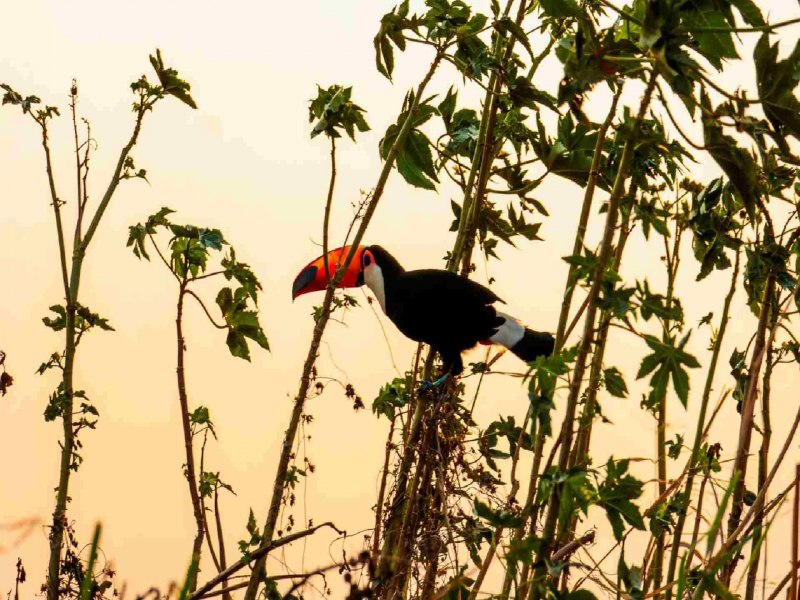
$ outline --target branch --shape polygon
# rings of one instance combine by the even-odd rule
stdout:
[[[66,249],[60,208],[61,204],[57,194],[53,172],[49,143],[49,138],[47,126],[45,119],[40,120],[34,119],[41,126],[42,140],[42,145],[44,150],[46,163],[46,171],[55,218],[57,231],[59,255],[65,296],[65,302],[71,303],[69,278],[67,270]]]
[[[311,535],[321,528],[328,527],[334,530],[341,535],[345,535],[346,532],[337,528],[332,522],[326,522],[316,526],[284,537],[270,542],[254,551],[247,557],[241,559],[220,573],[198,589],[189,598],[189,600],[198,600],[206,596],[206,594],[223,581],[228,579],[234,574],[246,566],[253,560],[259,560],[273,550],[297,540]]]
[[[221,329],[228,329],[227,325],[221,325],[216,322],[199,296],[191,290],[187,288],[186,293],[193,297],[200,305],[207,316],[209,320],[216,328]]]
[[[794,18],[772,24],[766,24],[762,26],[742,27],[693,27],[687,30],[692,33],[737,33],[768,32],[776,29],[795,24],[800,23],[800,17]]]
[[[566,544],[552,555],[552,562],[556,562],[569,556],[583,546],[592,543],[595,538],[595,531],[591,530],[581,537]]]
[[[331,280],[331,275],[328,255],[329,239],[329,224],[331,209],[333,198],[337,171],[336,170],[336,161],[335,156],[336,150],[335,143],[335,139],[332,135],[330,138],[331,147],[330,151],[331,165],[331,172],[328,192],[324,214],[323,233],[323,261],[325,270],[326,280],[330,286]]]
[[[154,236],[148,232],[148,237],[150,238],[151,242],[157,253],[160,258],[167,268],[172,274],[180,284],[181,283],[181,279],[174,271],[171,266],[162,253],[156,242]]]
[[[131,150],[136,143],[140,132],[144,116],[146,112],[152,105],[142,101],[139,105],[137,112],[134,129],[128,142],[123,148],[121,152],[111,180],[97,208],[79,248],[81,254],[85,252],[95,233],[102,217],[120,181],[125,162]]]

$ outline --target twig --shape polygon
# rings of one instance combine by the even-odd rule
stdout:
[[[203,597],[223,581],[228,579],[234,574],[249,564],[254,560],[259,560],[264,557],[273,550],[297,540],[313,534],[320,529],[327,527],[332,529],[341,535],[345,535],[346,532],[338,528],[331,522],[326,522],[308,529],[291,534],[270,542],[253,551],[249,556],[238,561],[197,589],[189,598],[189,600],[198,600]]]
[[[199,296],[190,289],[185,289],[185,293],[191,296],[198,302],[208,318],[212,325],[219,329],[228,329],[227,325],[217,323],[211,315],[204,303]]]

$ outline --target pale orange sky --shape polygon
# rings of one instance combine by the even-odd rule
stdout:
[[[337,192],[331,239],[340,239],[352,215],[348,203],[374,184],[380,167],[376,145],[430,58],[424,49],[413,48],[399,57],[393,86],[375,70],[371,38],[392,2],[142,2],[135,3],[33,1],[14,4],[0,30],[0,80],[66,109],[70,80],[79,80],[82,115],[90,119],[99,147],[92,160],[90,195],[97,200],[132,124],[128,84],[142,73],[152,74],[146,57],[157,47],[190,83],[199,109],[193,112],[173,99],[163,102],[148,118],[134,156],[152,183],[124,182],[89,250],[80,301],[109,319],[117,332],[92,334],[81,344],[75,385],[86,390],[102,413],[97,430],[81,433],[86,461],[72,481],[70,515],[83,542],[97,521],[104,523],[102,548],[132,593],[179,578],[186,568],[194,526],[181,465],[184,459],[174,378],[174,282],[160,264],[138,261],[125,246],[127,228],[166,204],[176,210],[175,221],[219,227],[265,285],[260,312],[273,352],[254,351],[252,364],[230,357],[221,337],[193,306],[187,318],[189,399],[210,408],[221,440],[210,445],[207,467],[219,471],[238,493],[222,502],[229,556],[236,556],[250,506],[261,523],[265,515],[280,445],[313,325],[309,312],[320,297],[290,301],[291,279],[308,260],[317,256],[328,175],[328,146],[323,139],[308,140],[307,103],[321,83],[354,85],[354,100],[365,109],[373,131],[339,144]],[[0,343],[16,383],[0,402],[0,525],[30,516],[48,522],[57,476],[59,425],[43,422],[42,411],[57,379],[53,373],[40,377],[33,372],[62,341],[40,323],[48,306],[61,301],[52,219],[37,128],[14,109],[0,109],[0,291]],[[370,527],[387,425],[367,410],[355,413],[337,385],[307,404],[314,419],[306,449],[317,470],[300,492],[304,499],[294,516],[332,522],[352,533]],[[500,248],[501,259],[487,266],[509,311],[536,329],[555,329],[566,269],[561,257],[570,253],[582,192],[571,183],[552,177],[535,194],[552,212],[539,233],[547,241]],[[438,266],[451,244],[449,199],[458,195],[447,183],[435,193],[412,189],[395,174],[364,240],[386,246],[408,267]],[[365,306],[347,313],[346,325],[330,324],[319,360],[321,374],[352,382],[369,407],[380,385],[396,375],[384,337],[372,311]],[[603,409],[614,424],[597,427],[597,458],[654,455],[655,422],[637,406],[647,382],[633,380],[642,344],[618,336],[611,344],[606,362],[628,373],[629,399],[604,399]],[[42,526],[18,545],[0,528],[0,594],[12,587],[17,555],[22,556],[30,578],[23,591],[29,598],[44,579],[47,539]],[[679,290],[690,326],[710,310],[719,315],[727,273],[695,284],[696,269],[687,240]],[[518,379],[489,376],[475,414],[482,425],[502,414],[525,415],[527,399]],[[780,446],[797,405],[798,371],[783,366],[774,379],[774,449]],[[75,208],[69,119],[61,117],[51,127],[57,175],[67,215]],[[658,251],[634,233],[622,269],[629,280],[647,274],[654,289],[663,285]],[[743,347],[755,323],[738,295],[714,395],[731,384],[726,365],[733,346]],[[678,431],[690,439],[701,383],[695,376],[688,412],[670,398],[669,437]],[[713,437],[731,454],[739,420],[731,402],[721,412]],[[414,347],[380,314],[399,371],[406,370]],[[307,545],[306,566],[328,563],[330,533]],[[785,573],[786,536],[776,533],[769,544],[774,575]],[[774,20],[795,16],[798,8],[780,0],[759,3]],[[558,63],[547,62],[536,81],[553,93],[561,74]],[[737,82],[752,88],[752,72],[732,69],[719,81],[731,89]],[[707,328],[694,333],[690,349],[706,364]],[[448,66],[433,80],[432,91],[442,92],[459,78]],[[691,175],[706,181],[718,173],[704,156]],[[604,114],[606,93],[587,103],[594,119]],[[637,473],[645,480],[656,474],[650,464],[638,464]],[[513,357],[504,357],[497,368],[520,370]],[[799,27],[784,31],[784,43],[796,40]],[[775,491],[791,479],[787,467],[774,486]],[[590,234],[596,239],[601,220],[593,216]],[[286,554],[299,569],[299,547]],[[596,510],[589,521],[603,524],[606,518]],[[356,535],[347,548],[358,549],[361,537]],[[613,543],[601,535],[598,551]],[[460,103],[479,97],[469,89]],[[341,556],[338,542],[329,552]]]

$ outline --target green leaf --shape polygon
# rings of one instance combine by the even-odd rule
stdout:
[[[645,530],[645,525],[641,513],[633,501],[641,496],[643,488],[643,483],[627,473],[629,464],[628,460],[614,461],[612,457],[606,464],[606,478],[598,487],[598,497],[597,504],[605,509],[615,537],[619,541],[624,537],[624,528],[623,519],[636,529]]]
[[[540,0],[540,5],[542,9],[548,16],[560,18],[571,17],[579,17],[582,11],[575,0]]]
[[[800,102],[794,94],[795,89],[800,81],[800,42],[798,42],[790,55],[782,61],[778,61],[778,44],[770,45],[768,33],[764,33],[755,47],[754,54],[758,88],[765,114],[779,134],[777,141],[785,153],[789,153],[788,145],[779,137],[784,131],[800,140]]]
[[[766,22],[761,11],[753,0],[730,0],[730,2],[738,11],[746,23],[751,26],[758,27],[765,26]]]
[[[514,20],[508,17],[504,17],[494,22],[494,26],[500,33],[510,33],[528,52],[532,59],[534,54],[529,40],[522,27]]]
[[[485,520],[490,524],[496,527],[511,528],[517,527],[522,524],[522,518],[518,515],[503,509],[496,510],[476,497],[474,500],[474,509],[477,516]]]
[[[156,56],[150,55],[150,62],[156,72],[164,93],[175,97],[192,108],[197,110],[197,106],[190,93],[191,87],[189,83],[181,79],[175,69],[165,67],[161,54],[160,49],[156,49]]]
[[[628,392],[627,387],[622,374],[615,366],[604,370],[604,378],[606,390],[613,396],[622,398],[627,397]]]
[[[373,400],[372,409],[373,414],[386,416],[389,420],[393,419],[396,410],[407,405],[410,399],[408,392],[409,382],[403,378],[395,378],[392,382],[388,383],[381,387],[377,397]]]
[[[375,57],[377,70],[391,81],[394,68],[394,61],[393,44],[397,46],[401,51],[405,51],[405,40],[403,31],[411,26],[410,21],[406,18],[409,8],[408,0],[404,0],[401,4],[382,17],[380,28],[373,41],[375,49]]]
[[[202,229],[199,232],[199,240],[201,245],[206,248],[212,248],[221,251],[224,240],[220,231],[215,229],[212,230]]]
[[[398,170],[405,180],[413,186],[431,190],[435,190],[435,184],[438,180],[428,139],[424,134],[417,130],[412,130],[408,134],[400,150],[397,155],[396,162]]]
[[[363,115],[364,111],[361,107],[351,102],[352,88],[339,85],[333,85],[326,89],[317,85],[318,91],[317,97],[311,100],[309,104],[309,122],[317,121],[312,130],[311,135],[312,139],[321,133],[325,133],[328,137],[337,138],[341,137],[340,129],[344,130],[352,140],[355,140],[355,131],[365,132],[370,129]]]
[[[707,60],[719,70],[722,66],[722,59],[733,59],[738,58],[731,32],[723,31],[716,31],[712,32],[692,32],[699,45],[699,50]],[[698,8],[694,10],[683,10],[681,14],[686,27],[691,33],[693,28],[727,28],[729,25],[724,15],[716,8],[711,7],[707,8]]]
[[[665,333],[662,342],[650,334],[644,336],[646,344],[654,351],[643,358],[637,377],[637,380],[656,370],[650,381],[651,391],[647,405],[653,408],[665,399],[669,379],[672,379],[673,386],[682,404],[686,406],[688,399],[689,385],[688,374],[685,368],[696,368],[700,366],[696,358],[684,351],[689,338],[689,333],[675,346],[675,339]]]
[[[453,87],[451,86],[441,103],[438,106],[438,111],[441,116],[447,130],[449,131],[449,127],[455,110],[457,98],[457,92],[453,92]]]
[[[758,167],[752,156],[737,145],[735,139],[724,134],[716,118],[708,115],[712,112],[709,99],[705,92],[701,93],[701,103],[705,109],[702,118],[705,142],[708,151],[727,176],[738,193],[751,220],[755,220],[756,208],[760,194],[760,189],[758,183]]]
[[[211,423],[210,414],[208,408],[203,406],[198,406],[189,416],[190,423],[196,425],[200,425],[207,424]]]

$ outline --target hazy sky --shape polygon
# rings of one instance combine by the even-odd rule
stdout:
[[[80,301],[109,319],[117,331],[90,335],[81,345],[76,380],[101,410],[98,429],[81,433],[86,461],[72,481],[70,513],[81,541],[88,541],[94,522],[104,523],[102,549],[132,593],[179,578],[186,568],[194,526],[181,465],[184,459],[174,376],[174,282],[161,264],[138,261],[125,246],[128,227],[165,205],[177,210],[173,220],[220,228],[264,283],[261,315],[273,352],[254,351],[252,364],[230,357],[221,336],[192,305],[187,316],[187,370],[190,404],[209,406],[221,439],[209,447],[207,469],[219,469],[238,494],[225,497],[222,508],[230,556],[236,556],[250,506],[263,521],[282,437],[313,325],[309,312],[321,297],[290,300],[291,280],[305,263],[317,256],[328,175],[328,146],[324,139],[308,140],[307,103],[320,83],[354,85],[353,99],[365,109],[373,131],[339,144],[339,170],[331,239],[340,240],[351,217],[350,203],[374,185],[380,166],[376,144],[395,117],[407,88],[416,84],[431,57],[418,47],[399,56],[394,85],[375,71],[372,42],[380,18],[394,3],[361,1],[261,2],[64,2],[35,0],[15,3],[0,29],[0,80],[66,109],[71,78],[79,80],[81,114],[90,119],[99,147],[92,160],[90,196],[96,202],[132,125],[128,83],[151,69],[146,57],[157,47],[191,84],[198,111],[168,98],[148,117],[134,156],[152,183],[127,182],[122,185],[91,247],[84,272]],[[44,422],[42,412],[57,381],[54,373],[41,377],[33,372],[62,341],[40,323],[49,305],[62,302],[53,225],[37,127],[6,106],[0,112],[0,341],[16,384],[0,402],[0,527],[28,517],[48,523],[56,481],[60,425]],[[303,500],[294,512],[298,522],[331,520],[351,534],[370,527],[387,425],[366,410],[356,413],[335,383],[307,405],[314,418],[304,447],[317,470],[300,489]],[[561,257],[570,253],[582,193],[576,186],[552,177],[535,193],[552,214],[539,233],[546,241],[501,248],[502,261],[478,266],[481,279],[490,273],[510,312],[536,329],[555,329],[566,269]],[[352,383],[368,405],[385,380],[407,369],[415,346],[364,304],[327,329],[319,363],[321,374]],[[457,192],[445,183],[436,193],[413,189],[394,175],[364,240],[386,246],[408,267],[438,266],[452,244],[450,200]],[[614,424],[597,426],[597,456],[654,456],[655,422],[637,406],[647,385],[628,376],[629,399],[603,399],[604,413]],[[0,528],[0,594],[12,586],[17,555],[22,556],[30,576],[24,594],[32,596],[45,576],[47,533],[41,524],[19,544],[13,531]],[[719,315],[727,274],[698,283],[688,243],[679,287],[690,326],[710,310]],[[524,416],[527,400],[518,378],[489,376],[475,414],[483,425],[501,414]],[[68,118],[60,118],[51,127],[56,173],[68,220],[74,209],[74,159]],[[774,379],[774,445],[781,444],[796,406],[799,379],[793,367],[784,367]],[[663,286],[659,255],[638,233],[632,236],[622,272],[629,279],[647,274],[655,290]],[[755,322],[738,297],[714,397],[731,384],[725,364],[734,345],[743,348]],[[618,336],[611,344],[606,362],[633,374],[642,350],[638,341]],[[699,380],[695,377],[688,412],[670,398],[669,434],[687,433],[698,405]],[[731,454],[739,420],[731,402],[722,411],[714,436]],[[306,565],[324,564],[342,552],[326,532],[307,547]],[[787,540],[777,534],[770,548],[775,573],[784,573]],[[776,20],[797,14],[794,2],[758,2]],[[553,93],[561,73],[557,63],[546,63],[536,81]],[[721,84],[752,86],[752,72],[729,70]],[[432,91],[442,92],[459,77],[448,67],[433,80]],[[691,169],[694,178],[708,180],[718,172],[704,157]],[[691,350],[705,363],[706,327],[692,335]],[[605,92],[589,103],[594,119],[605,113]],[[655,476],[655,467],[644,462],[636,470],[644,480]],[[497,364],[502,370],[520,370],[510,355]],[[595,241],[602,220],[593,216],[590,234]],[[299,567],[299,549],[288,552],[293,567]],[[784,40],[794,41],[800,28],[785,31]],[[789,481],[788,469],[773,488]],[[347,548],[359,548],[358,534]],[[599,510],[591,520],[605,521]]]

